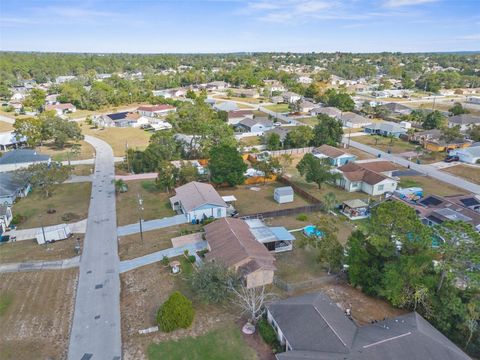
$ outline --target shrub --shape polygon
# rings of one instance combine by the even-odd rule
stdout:
[[[194,318],[195,312],[191,301],[178,291],[172,293],[168,299],[159,309],[157,315],[157,322],[161,330],[165,332],[170,332],[182,328],[188,328],[192,323]]]
[[[12,219],[11,224],[14,225],[18,225],[25,221],[26,219],[26,217],[20,214],[16,213],[15,215],[14,213]]]
[[[66,212],[68,213],[63,214],[61,218],[63,221],[68,222],[72,221],[77,220],[80,218],[79,215],[76,214],[71,212]]]
[[[281,351],[281,346],[276,336],[276,334],[273,328],[272,327],[265,318],[261,318],[257,324],[258,330],[261,336],[265,343],[266,343],[276,352]]]
[[[295,218],[299,221],[307,221],[308,218],[306,214],[302,213],[300,214]]]
[[[169,264],[169,258],[167,256],[163,256],[162,261],[161,259],[161,264],[165,266],[168,266]]]
[[[208,249],[203,249],[205,250],[201,250],[196,253],[202,258],[204,258],[206,253],[208,253]]]
[[[193,255],[189,255],[187,258],[189,262],[193,264],[194,263],[196,262],[196,257]]]
[[[198,271],[193,271],[191,275],[188,279],[190,287],[198,298],[204,302],[209,303],[221,303],[230,296],[229,286],[236,286],[237,280],[235,273],[231,271],[222,264],[213,262],[207,262],[200,266],[199,265]]]

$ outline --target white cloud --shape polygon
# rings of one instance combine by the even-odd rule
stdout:
[[[263,20],[271,22],[285,22],[290,20],[294,20],[301,22],[306,20],[304,19],[317,18],[323,16],[331,16],[328,11],[337,6],[336,1],[312,0],[280,0],[276,1],[270,0],[261,0],[263,1],[249,2],[245,11],[248,13],[255,13]]]
[[[480,33],[476,34],[474,34],[463,36],[459,38],[458,39],[458,40],[471,41],[480,41]]]
[[[439,0],[388,0],[385,2],[385,6],[390,7],[397,7],[408,6],[424,4],[428,3],[432,3],[437,1]]]

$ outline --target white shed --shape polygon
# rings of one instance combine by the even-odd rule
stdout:
[[[281,204],[286,203],[293,202],[294,200],[294,191],[292,187],[291,186],[288,186],[284,187],[280,187],[275,189],[274,192],[274,200]]]

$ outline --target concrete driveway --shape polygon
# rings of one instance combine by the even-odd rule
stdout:
[[[142,221],[142,228],[144,232],[163,228],[178,225],[183,224],[188,222],[186,216],[182,214],[183,215],[178,215],[161,219],[158,219],[146,221]],[[121,226],[117,228],[117,236],[124,236],[139,233],[140,231],[140,226],[138,222],[137,223]]]

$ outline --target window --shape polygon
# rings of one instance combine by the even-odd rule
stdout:
[[[384,185],[379,185],[378,188],[379,192],[380,191],[384,190]]]
[[[222,216],[222,212],[221,208],[217,208],[217,218],[221,217]]]

